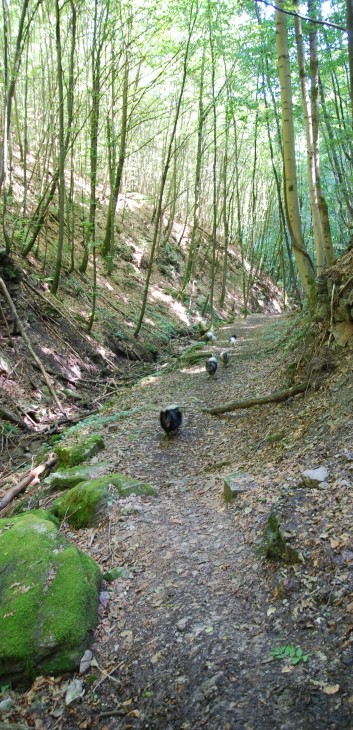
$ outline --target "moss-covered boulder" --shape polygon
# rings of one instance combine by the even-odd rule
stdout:
[[[0,519],[0,614],[1,620],[0,643],[0,683],[31,679],[38,674],[56,674],[76,669],[89,641],[90,633],[97,621],[98,595],[101,576],[98,565],[94,561],[68,542],[53,523],[40,515],[29,513],[8,519]]]
[[[157,493],[154,486],[118,473],[103,476],[98,479],[82,482],[68,491],[61,497],[54,501],[52,512],[61,519],[65,519],[70,524],[76,528],[92,526],[100,522],[118,496],[126,497],[133,493],[137,495],[147,495],[156,496]]]
[[[97,478],[105,474],[109,465],[105,462],[101,462],[96,464],[83,464],[71,467],[63,468],[50,474],[43,480],[43,484],[47,485],[52,490],[64,490],[69,489],[84,481]]]
[[[66,445],[58,445],[54,450],[58,458],[58,464],[70,467],[79,465],[80,464],[93,456],[104,448],[104,438],[99,434],[92,434],[92,435],[73,444],[65,446]]]

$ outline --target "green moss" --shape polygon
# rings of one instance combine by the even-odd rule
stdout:
[[[98,434],[94,434],[70,446],[57,446],[54,450],[58,457],[58,461],[59,465],[74,466],[80,464],[103,449],[104,449],[104,440],[102,436]]]
[[[56,516],[49,511],[38,508],[40,509],[35,509],[27,511],[25,514],[37,517],[43,520],[47,520],[51,522],[56,526],[54,527],[59,527],[60,523]]]
[[[97,464],[92,464],[82,465],[64,468],[50,474],[45,478],[43,483],[47,485],[52,489],[58,489],[62,490],[71,488],[84,481],[97,477],[108,467],[107,463],[101,462]]]
[[[111,569],[103,574],[103,578],[108,582],[113,582],[114,580],[121,579],[127,579],[131,576],[130,575],[128,571],[125,567],[116,567]]]
[[[101,519],[104,512],[114,500],[116,491],[120,496],[125,497],[133,493],[140,495],[144,494],[154,496],[156,495],[156,490],[150,484],[132,479],[122,474],[109,474],[93,480],[80,483],[54,502],[52,509],[55,515],[77,528],[87,527],[96,524]]]
[[[0,679],[18,679],[24,676],[28,679],[41,672],[67,671],[78,665],[91,629],[96,625],[100,573],[98,565],[68,542],[51,521],[42,518],[43,510],[40,515],[32,512],[9,519],[0,519],[0,610],[1,614],[0,651]]]
[[[275,561],[281,561],[292,564],[300,562],[300,557],[298,552],[289,546],[287,544],[280,529],[279,521],[275,514],[271,513],[265,525],[264,536],[264,541],[260,549],[260,554],[264,555],[267,559]]]

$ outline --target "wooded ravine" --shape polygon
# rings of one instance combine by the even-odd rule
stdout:
[[[182,730],[349,729],[353,726],[352,361],[353,331],[353,145],[353,0],[276,0],[203,0],[155,2],[151,0],[22,0],[4,3],[1,8],[0,220],[0,685],[0,728],[73,728]]]

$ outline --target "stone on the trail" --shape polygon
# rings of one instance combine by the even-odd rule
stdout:
[[[0,644],[0,682],[28,681],[41,674],[60,674],[77,668],[97,620],[99,586],[101,578],[99,567],[92,559],[73,546],[51,521],[31,512],[8,519],[0,519],[0,611],[1,621]]]
[[[88,650],[86,650],[80,661],[79,674],[83,674],[89,670],[91,666],[93,655],[92,651]]]
[[[65,699],[65,703],[67,707],[77,700],[82,698],[85,692],[82,681],[78,679],[74,679],[69,685],[66,692]]]
[[[327,482],[329,475],[328,470],[323,466],[316,469],[308,470],[304,471],[301,475],[301,479],[306,487],[313,488],[318,487],[322,483]]]
[[[187,626],[189,619],[186,617],[184,617],[177,622],[176,626],[179,632],[184,632]]]
[[[98,479],[82,482],[66,492],[63,496],[54,501],[52,508],[53,513],[58,516],[61,520],[65,519],[70,524],[76,528],[80,528],[97,525],[107,514],[109,509],[119,496],[125,497],[131,494],[156,496],[157,492],[153,486],[136,479],[131,478],[122,474],[117,473],[102,476]]]
[[[12,707],[14,704],[14,700],[10,697],[8,697],[0,701],[0,713],[4,713],[9,711]],[[0,726],[1,728],[1,724]]]
[[[93,456],[103,449],[105,445],[103,437],[99,434],[93,434],[85,438],[74,444],[66,446],[64,445],[58,445],[54,450],[58,458],[59,465],[64,465],[69,467],[76,466]]]
[[[229,502],[236,498],[241,494],[248,491],[254,487],[254,479],[250,475],[239,472],[236,472],[231,474],[224,477],[224,488],[223,492],[226,501]]]
[[[91,479],[97,478],[106,472],[109,465],[105,462],[100,462],[96,464],[84,464],[65,468],[51,473],[43,480],[43,484],[46,484],[52,490],[56,489],[63,490],[71,488],[84,481]]]
[[[123,566],[121,567],[116,567],[112,568],[104,573],[103,576],[104,580],[108,582],[112,582],[118,579],[127,579],[131,576],[130,575],[129,571]]]
[[[282,561],[289,564],[299,563],[301,559],[298,552],[287,544],[280,528],[279,522],[275,514],[271,513],[265,525],[264,534],[264,540],[260,548],[260,554],[264,555],[267,559],[275,561]]]

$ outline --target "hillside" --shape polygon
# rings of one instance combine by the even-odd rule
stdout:
[[[92,261],[84,275],[77,268],[70,272],[71,252],[65,247],[63,270],[58,297],[50,295],[50,275],[53,270],[58,226],[54,211],[50,212],[40,244],[40,256],[31,255],[25,261],[21,258],[18,244],[10,258],[3,252],[0,259],[1,274],[14,300],[18,315],[36,354],[48,373],[61,405],[60,413],[38,367],[14,325],[14,316],[2,298],[2,315],[0,322],[1,394],[0,401],[5,419],[3,430],[5,448],[1,456],[3,462],[19,457],[22,463],[27,439],[31,444],[28,454],[32,452],[35,435],[42,431],[53,433],[59,422],[77,419],[98,407],[100,402],[122,385],[131,383],[144,373],[158,369],[176,341],[192,342],[199,337],[199,323],[205,331],[209,325],[208,299],[210,282],[208,274],[201,274],[199,279],[194,279],[183,302],[178,299],[185,265],[185,250],[188,232],[175,222],[168,241],[161,248],[154,264],[145,319],[138,340],[132,336],[141,305],[151,242],[153,209],[146,199],[137,193],[124,196],[117,218],[116,235],[118,262],[111,275],[107,276],[103,261],[98,257],[96,316],[92,330],[87,332],[92,296]],[[240,314],[242,306],[240,260],[232,248],[229,253],[228,290],[224,308],[216,310],[219,323]],[[259,276],[251,290],[249,305],[254,312],[281,312],[281,293],[265,276]],[[106,211],[103,195],[97,214],[98,236],[102,237]],[[206,235],[200,256],[206,258],[210,255]],[[216,302],[219,298],[221,274],[219,269],[216,279]],[[18,435],[29,433],[19,445]],[[198,270],[208,271],[201,261]],[[43,246],[45,246],[45,259],[42,263]]]

